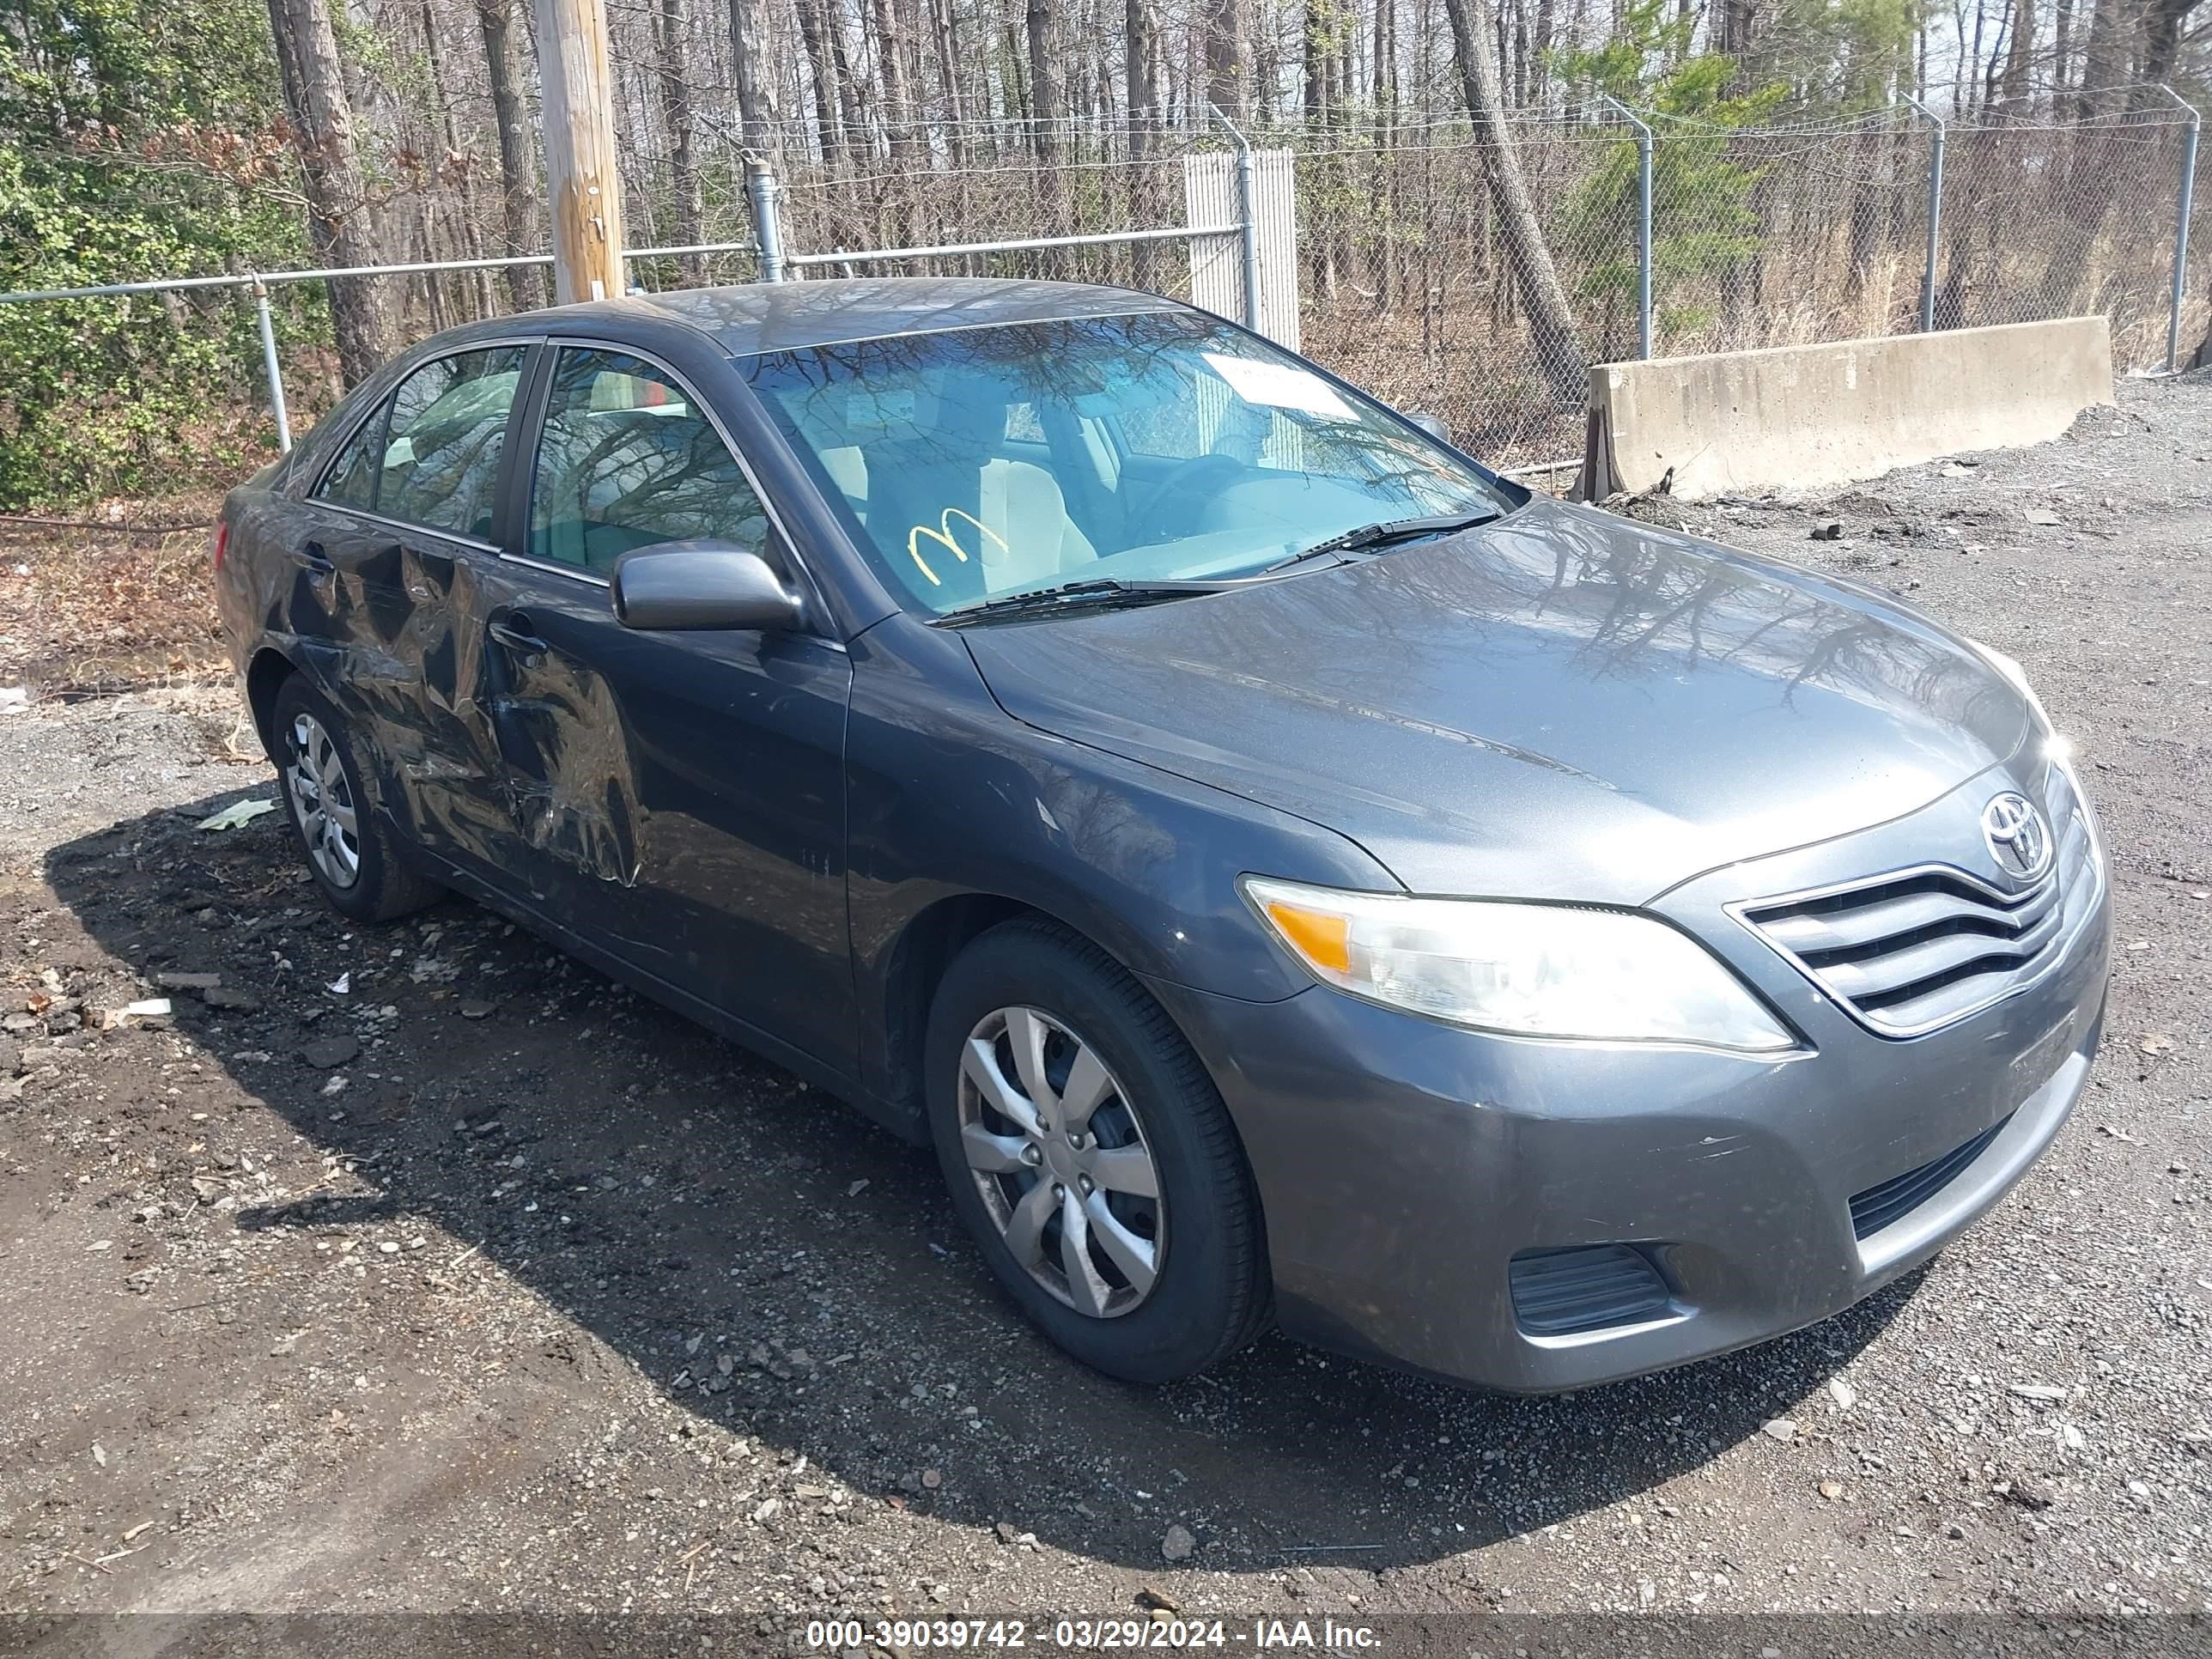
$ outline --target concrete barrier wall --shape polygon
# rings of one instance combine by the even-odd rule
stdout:
[[[1671,493],[1693,500],[1723,494],[1797,493],[1869,478],[1945,454],[2033,444],[2063,434],[2084,408],[2114,401],[2108,319],[2094,317],[1594,367],[1590,371],[1589,448],[1582,480],[1588,498],[1656,489],[1672,470]]]

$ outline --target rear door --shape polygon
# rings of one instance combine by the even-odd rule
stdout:
[[[518,863],[538,903],[634,966],[843,1073],[853,1071],[855,1034],[845,908],[843,738],[852,668],[842,643],[817,634],[747,631],[650,634],[624,629],[611,616],[607,579],[623,553],[663,541],[713,537],[756,549],[802,582],[786,541],[717,419],[670,368],[612,345],[556,344],[526,457],[520,524],[497,573],[485,575],[478,617],[504,788],[525,852]]]
[[[530,346],[509,342],[438,356],[412,369],[351,434],[290,520],[295,539],[283,550],[295,568],[285,608],[304,665],[371,744],[380,800],[410,835],[440,851],[495,867],[511,856],[512,826],[496,793],[489,729],[464,690],[472,681],[470,563],[496,553],[495,520],[504,459]]]

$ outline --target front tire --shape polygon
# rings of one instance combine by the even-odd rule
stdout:
[[[437,901],[442,890],[398,861],[390,828],[370,807],[355,744],[337,711],[296,673],[282,684],[272,704],[270,729],[283,796],[295,831],[317,884],[331,907],[355,921],[380,922],[405,915]]]
[[[1025,919],[1001,924],[971,943],[948,970],[935,998],[926,1047],[931,1134],[956,1207],[999,1282],[1025,1315],[1061,1347],[1094,1369],[1130,1382],[1158,1384],[1197,1373],[1249,1344],[1266,1325],[1270,1310],[1265,1247],[1256,1191],[1229,1115],[1210,1077],[1163,1009],[1105,952],[1046,921]]]

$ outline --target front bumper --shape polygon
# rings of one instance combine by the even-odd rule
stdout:
[[[1810,1052],[1778,1059],[1678,1049],[1532,1041],[1459,1030],[1316,988],[1275,1003],[1249,1003],[1170,986],[1155,987],[1207,1065],[1237,1123],[1261,1194],[1280,1324],[1296,1339],[1482,1386],[1528,1393],[1565,1390],[1673,1366],[1774,1337],[1838,1312],[1920,1263],[1991,1206],[2051,1141],[2084,1087],[2100,1032],[2110,946],[2108,890],[2033,984],[1972,1018],[1910,1041],[1872,1034],[1723,911],[1731,899],[1805,886],[1835,844],[1738,867],[1678,890],[1655,905],[1709,942],[1809,1038]],[[1511,1261],[1523,1253],[1607,1244],[1634,1246],[1664,1277],[1664,1305],[1626,1322],[1568,1334],[1543,1334],[1514,1304]],[[1969,1147],[1940,1188],[1878,1213],[1866,1202],[1856,1229],[1851,1200]],[[1918,813],[1872,838],[1908,841]]]

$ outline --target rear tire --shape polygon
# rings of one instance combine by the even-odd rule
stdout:
[[[1227,1111],[1206,1070],[1159,1005],[1104,951],[1039,918],[1000,924],[974,941],[948,969],[933,1003],[927,1042],[927,1108],[933,1139],[956,1207],[994,1276],[1022,1311],[1061,1348],[1096,1370],[1133,1382],[1158,1384],[1195,1374],[1249,1344],[1267,1324],[1272,1305],[1257,1192]]]
[[[436,902],[444,890],[398,861],[392,831],[369,804],[356,744],[341,716],[304,678],[296,673],[283,682],[272,703],[269,728],[287,812],[312,875],[325,897],[337,912],[356,921],[380,922],[402,917]]]

